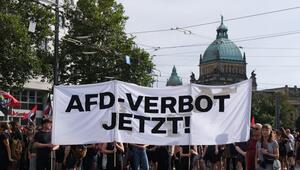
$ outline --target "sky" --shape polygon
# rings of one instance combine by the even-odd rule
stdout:
[[[199,76],[199,55],[203,54],[208,45],[214,41],[216,37],[216,29],[220,25],[221,15],[224,15],[224,24],[227,26],[229,39],[233,41],[237,46],[241,47],[241,52],[246,54],[247,68],[247,76],[250,77],[252,71],[255,70],[258,85],[258,89],[263,89],[287,86],[292,87],[296,86],[300,87],[300,0],[290,0],[286,1],[280,0],[212,0],[208,1],[192,0],[116,0],[124,6],[125,15],[129,17],[126,24],[126,32],[130,36],[134,36],[138,46],[145,49],[153,57],[153,61],[156,66],[154,71],[157,76],[154,76],[155,80],[154,87],[164,87],[172,71],[172,67],[176,66],[178,75],[182,78],[183,84],[189,83],[191,72],[195,73],[197,80]],[[279,11],[261,15],[255,15],[258,14],[267,13],[272,11]],[[185,26],[201,25],[193,27],[183,28]],[[155,31],[155,32],[139,33],[145,31]],[[166,31],[156,31],[154,30],[168,30]]]

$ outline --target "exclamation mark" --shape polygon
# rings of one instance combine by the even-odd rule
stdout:
[[[190,133],[190,117],[188,116],[183,118],[185,118],[185,133]]]

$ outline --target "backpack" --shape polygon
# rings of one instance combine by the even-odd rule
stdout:
[[[12,139],[11,142],[11,155],[14,160],[20,160],[22,155],[22,149],[23,151],[22,145],[22,141],[19,139]]]
[[[72,149],[76,159],[79,159],[77,160],[84,158],[86,155],[87,151],[87,147],[83,145],[79,145],[74,148],[76,149]]]

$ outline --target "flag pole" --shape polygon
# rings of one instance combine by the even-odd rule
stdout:
[[[191,164],[191,128],[190,126],[189,140],[189,150],[188,165],[188,170],[190,170]],[[192,97],[192,85],[190,82],[189,88],[189,92]]]
[[[54,158],[55,160],[54,154],[55,156],[55,151],[51,150],[51,170],[54,170],[55,168],[55,164],[54,166],[55,163]]]
[[[174,150],[173,145],[169,145],[168,147],[169,157],[168,163],[169,165],[168,170],[173,170],[171,169],[172,167],[172,156],[174,152]]]
[[[116,167],[116,154],[117,150],[116,146],[116,142],[114,142],[114,167]]]
[[[7,122],[11,121],[9,119],[9,107],[7,107],[6,118]]]
[[[190,157],[191,156],[188,156],[188,170],[190,170],[190,163],[191,165]],[[191,145],[189,145],[189,155],[192,153],[191,152],[191,147],[190,149]]]
[[[116,151],[117,153],[116,141],[117,135],[116,130],[115,128],[113,132],[114,132],[113,136],[114,134],[114,167],[116,167]],[[114,94],[117,98],[118,97],[117,94],[116,85],[117,87],[117,82],[115,79],[113,82],[114,90]],[[119,111],[117,103],[116,102],[116,106],[114,107],[116,115],[118,118]]]

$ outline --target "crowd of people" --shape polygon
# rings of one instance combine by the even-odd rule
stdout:
[[[150,170],[245,170],[264,170],[280,169],[284,170],[295,169],[300,165],[300,136],[298,132],[283,128],[275,130],[268,124],[262,125],[257,123],[251,126],[250,140],[245,142],[222,145],[174,146],[150,146],[142,144],[127,144],[118,142],[81,145],[62,146],[51,144],[51,135],[52,121],[49,119],[43,119],[42,124],[37,127],[32,123],[27,126],[21,126],[16,122],[1,122],[0,129],[0,170],[85,170]]]

